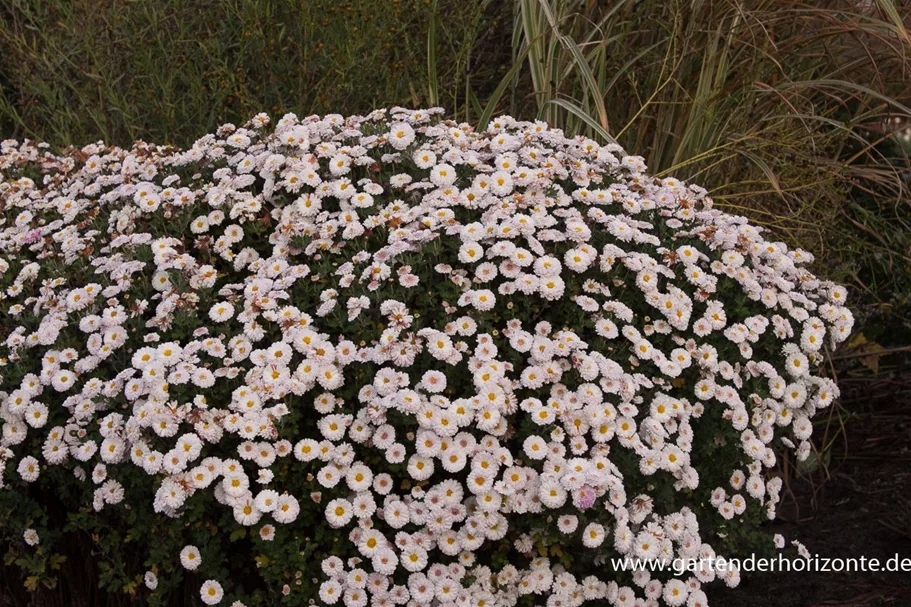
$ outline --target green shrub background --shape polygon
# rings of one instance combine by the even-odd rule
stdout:
[[[427,33],[434,11],[426,0],[158,0],[110,0],[74,1],[16,0],[1,7],[0,50],[4,58],[0,71],[3,94],[0,118],[4,136],[29,136],[60,145],[80,145],[100,139],[127,147],[136,139],[186,145],[225,122],[243,123],[260,110],[279,115],[293,111],[299,115],[367,112],[375,107],[427,105]],[[506,27],[506,63],[509,56],[509,26],[506,11],[481,10],[487,2],[461,0],[445,2],[436,12],[447,27],[440,27],[440,80],[454,84],[465,72],[471,50],[490,43],[497,27]],[[486,51],[474,53],[472,69],[479,79],[496,77],[498,58]]]

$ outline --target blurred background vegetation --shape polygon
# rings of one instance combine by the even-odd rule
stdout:
[[[362,113],[376,107],[441,105],[456,119],[483,126],[497,112],[525,119],[542,118],[568,132],[621,143],[630,153],[643,155],[656,175],[674,174],[708,187],[719,205],[771,229],[784,241],[817,254],[816,271],[849,285],[859,322],[855,337],[835,356],[832,371],[847,388],[868,394],[872,381],[904,385],[911,337],[911,216],[908,129],[911,125],[911,10],[905,0],[305,0],[6,0],[0,8],[0,137],[37,138],[60,148],[100,140],[126,146],[135,139],[186,145],[225,122],[241,123],[256,113]],[[844,404],[825,424],[816,462],[829,462],[829,450],[857,409]]]

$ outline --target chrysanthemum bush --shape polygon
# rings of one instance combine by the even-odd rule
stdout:
[[[777,452],[808,456],[813,415],[837,398],[837,386],[817,372],[824,351],[846,338],[853,325],[843,288],[817,278],[803,267],[813,256],[774,241],[744,219],[715,210],[704,188],[647,175],[642,158],[538,124],[501,117],[482,132],[441,119],[442,110],[410,111],[396,108],[362,117],[256,117],[242,127],[226,125],[184,151],[141,143],[128,150],[94,144],[58,155],[33,142],[4,141],[0,158],[0,243],[3,506],[11,555],[38,580],[54,574],[55,546],[77,531],[90,531],[105,560],[101,584],[158,602],[187,578],[206,604],[479,605],[706,605],[707,585],[716,579],[734,587],[740,573],[703,567],[692,573],[622,572],[609,567],[613,557],[665,560],[729,555],[774,543],[756,528],[774,515],[783,482],[775,474]],[[50,510],[66,511],[66,526],[50,524]]]

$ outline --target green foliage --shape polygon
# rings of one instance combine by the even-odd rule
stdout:
[[[435,21],[435,79],[446,84],[434,101],[454,108],[469,69],[476,84],[500,70],[496,56],[470,52],[503,21],[503,7],[489,0],[439,1],[434,20],[430,0],[382,0],[339,2],[335,0],[103,0],[87,2],[18,0],[0,6],[0,130],[3,136],[31,137],[62,146],[104,139],[108,143],[127,145],[138,139],[185,146],[225,122],[242,122],[260,110],[279,115],[292,111],[297,113],[366,112],[376,107],[428,105],[427,27]]]

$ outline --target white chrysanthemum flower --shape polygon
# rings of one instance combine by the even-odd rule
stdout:
[[[32,529],[26,529],[23,534],[23,538],[26,544],[30,546],[35,546],[39,544],[40,540],[39,535],[36,530]]]
[[[191,545],[187,545],[180,551],[180,562],[183,567],[188,570],[195,570],[203,563],[197,547]]]
[[[221,601],[224,596],[224,592],[220,583],[214,580],[207,580],[202,585],[200,589],[200,595],[202,602],[208,605],[215,605],[221,602]]]
[[[327,504],[325,512],[327,522],[334,528],[338,528],[347,524],[353,517],[353,508],[350,502],[344,499],[336,499],[331,501]]]
[[[30,483],[36,481],[40,474],[40,468],[38,460],[31,456],[26,456],[20,460],[17,470],[21,478],[25,481]]]
[[[415,133],[413,128],[406,123],[399,122],[390,125],[388,137],[390,145],[398,150],[403,150],[413,143],[415,139]]]

